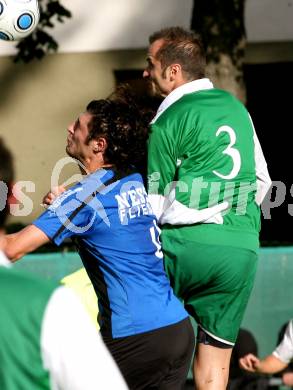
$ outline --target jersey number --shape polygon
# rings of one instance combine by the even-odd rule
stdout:
[[[223,132],[229,133],[228,134],[230,138],[230,142],[229,146],[221,153],[228,155],[232,158],[233,162],[233,167],[231,171],[228,175],[224,175],[216,171],[213,171],[214,174],[223,179],[229,180],[235,178],[239,172],[241,167],[241,157],[239,151],[235,148],[233,148],[233,146],[236,142],[236,136],[235,132],[231,127],[224,125],[219,128],[216,133],[216,136],[220,136],[218,135]]]
[[[163,253],[161,249],[161,244],[159,238],[159,236],[161,232],[160,228],[157,225],[156,220],[153,220],[153,222],[154,226],[150,228],[150,232],[152,241],[155,246],[157,249],[155,253],[156,256],[161,259],[163,258]]]

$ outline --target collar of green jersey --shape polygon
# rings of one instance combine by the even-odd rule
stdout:
[[[202,90],[205,90],[214,88],[213,84],[212,83],[208,78],[204,78],[196,80],[184,84],[172,91],[163,101],[159,107],[156,115],[152,121],[151,123],[154,123],[163,112],[171,105],[181,98],[183,95]]]

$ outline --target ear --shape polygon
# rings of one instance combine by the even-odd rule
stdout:
[[[169,76],[170,74],[170,80],[173,81],[177,79],[180,74],[181,76],[182,70],[181,65],[179,64],[174,64],[170,65]]]
[[[104,153],[107,148],[107,141],[104,137],[100,137],[92,141],[92,145],[94,153],[100,153],[104,154]]]

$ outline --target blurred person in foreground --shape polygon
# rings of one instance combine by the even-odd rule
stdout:
[[[172,222],[163,228],[161,234],[165,268],[175,293],[183,302],[187,311],[198,323],[197,347],[194,362],[194,375],[197,389],[221,390],[226,389],[229,372],[230,357],[254,282],[258,258],[260,219],[260,205],[271,184],[265,160],[249,114],[243,104],[228,92],[215,88],[210,80],[205,77],[205,53],[201,41],[197,35],[180,27],[169,27],[150,35],[147,63],[143,76],[150,80],[154,91],[165,97],[151,123],[148,151],[148,194],[153,203],[176,199],[179,205],[199,209],[209,208],[221,201],[229,201],[230,208],[225,212],[222,224],[201,222],[190,226],[174,226]]]
[[[12,196],[13,170],[13,161],[11,153],[0,138],[0,141],[0,283],[0,390],[14,390],[18,389],[29,390],[95,390],[99,388],[123,389],[127,388],[121,375],[112,358],[103,343],[80,301],[70,289],[37,278],[32,275],[20,272],[13,268],[3,251],[6,243],[4,232],[4,227],[9,209],[9,201]]]

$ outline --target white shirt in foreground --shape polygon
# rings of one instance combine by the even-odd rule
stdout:
[[[72,291],[66,287],[59,287],[53,294],[47,306],[43,319],[41,339],[41,344],[44,366],[50,372],[51,386],[52,390],[86,390],[109,389],[119,389],[123,390],[127,388],[117,367],[105,346],[100,335],[92,323],[82,304]]]
[[[278,346],[273,353],[273,355],[283,362],[285,363],[289,363],[293,358],[293,321],[291,320],[288,325],[285,332],[284,336],[281,342]]]

